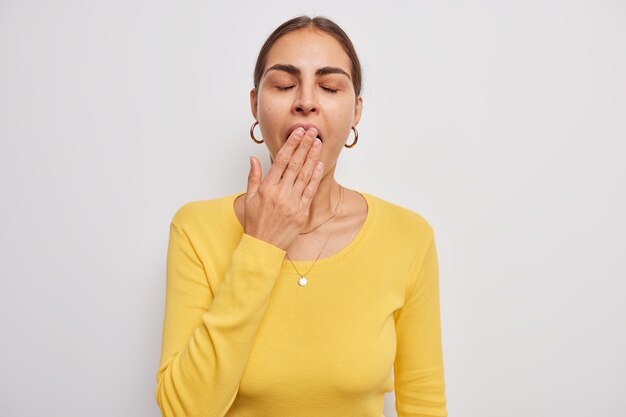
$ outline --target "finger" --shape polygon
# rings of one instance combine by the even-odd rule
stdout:
[[[287,140],[278,153],[265,178],[269,183],[275,185],[279,183],[283,174],[287,167],[295,150],[298,146],[302,137],[303,137],[305,132],[303,128],[296,128],[290,135]]]
[[[308,184],[312,177],[315,166],[319,159],[322,147],[322,143],[320,139],[314,139],[313,144],[308,153],[304,165],[300,171],[293,186],[291,195],[297,198],[301,198],[304,189]]]
[[[248,177],[247,190],[247,195],[249,196],[254,195],[257,191],[259,187],[261,180],[261,174],[262,172],[260,168],[260,162],[253,157],[250,157],[250,169]]]
[[[281,189],[290,195],[295,181],[305,162],[308,153],[318,132],[315,128],[309,128],[304,137],[300,140],[300,144],[292,156],[285,171],[283,173],[283,177],[281,181]]]
[[[316,193],[322,177],[323,173],[323,161],[317,161],[313,174],[309,183],[305,189],[301,199],[303,206],[308,210],[311,202]]]

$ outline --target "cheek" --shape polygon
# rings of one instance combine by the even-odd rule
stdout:
[[[272,107],[270,106],[259,105],[259,115],[262,116],[270,116],[272,111]]]
[[[347,123],[351,123],[353,116],[354,116],[355,108],[352,102],[348,100],[344,101],[342,99],[342,102],[337,104],[334,109],[334,113],[336,114],[336,119],[343,122]]]
[[[274,99],[270,99],[266,97],[264,100],[260,100],[258,106],[258,117],[265,120],[265,124],[273,124],[275,119],[279,119],[284,117],[285,112],[289,111],[288,105]]]
[[[282,117],[282,113],[273,106],[260,106],[258,116],[259,121],[262,126],[263,135],[266,145],[270,149],[270,154],[277,153],[285,142],[280,138],[282,126],[281,123]]]
[[[275,110],[273,106],[269,105],[260,105],[257,116],[259,121],[262,125],[264,129],[266,134],[271,134],[277,124],[277,115],[275,114]]]
[[[354,116],[350,109],[341,108],[341,112],[337,112],[337,121],[339,126],[341,126],[341,129],[350,128],[352,123],[353,117]]]

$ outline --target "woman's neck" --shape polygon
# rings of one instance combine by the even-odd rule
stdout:
[[[339,185],[335,180],[331,173],[328,173],[319,184],[314,197],[310,204],[309,213],[309,217],[307,223],[303,226],[303,230],[309,230],[327,219],[334,214],[338,203],[339,204],[337,215],[338,216],[342,203],[338,201],[341,197],[341,191]]]

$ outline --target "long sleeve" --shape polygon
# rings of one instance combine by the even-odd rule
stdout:
[[[176,216],[171,224],[166,267],[166,296],[160,364],[157,373],[156,400],[164,417],[223,417],[235,399],[255,337],[267,307],[272,290],[280,272],[281,263],[286,253],[282,249],[244,233],[230,260],[230,264],[214,294],[210,286],[206,268],[182,226],[175,223]]]
[[[410,275],[405,295],[405,303],[396,313],[397,350],[394,365],[394,379],[397,417],[429,417],[434,416],[447,417],[440,319],[439,274],[436,244],[433,235],[424,253],[416,256],[410,268]]]

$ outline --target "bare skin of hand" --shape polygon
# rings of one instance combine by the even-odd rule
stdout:
[[[322,164],[319,160],[322,144],[320,140],[316,138],[317,132],[314,127],[305,132],[303,128],[297,128],[290,135],[276,157],[266,176],[262,179],[262,166],[256,158],[251,158],[251,168],[248,176],[247,191],[245,195],[245,216],[244,233],[245,233],[272,244],[286,251],[297,237],[299,232],[308,219],[310,205],[321,181],[323,169]]]

